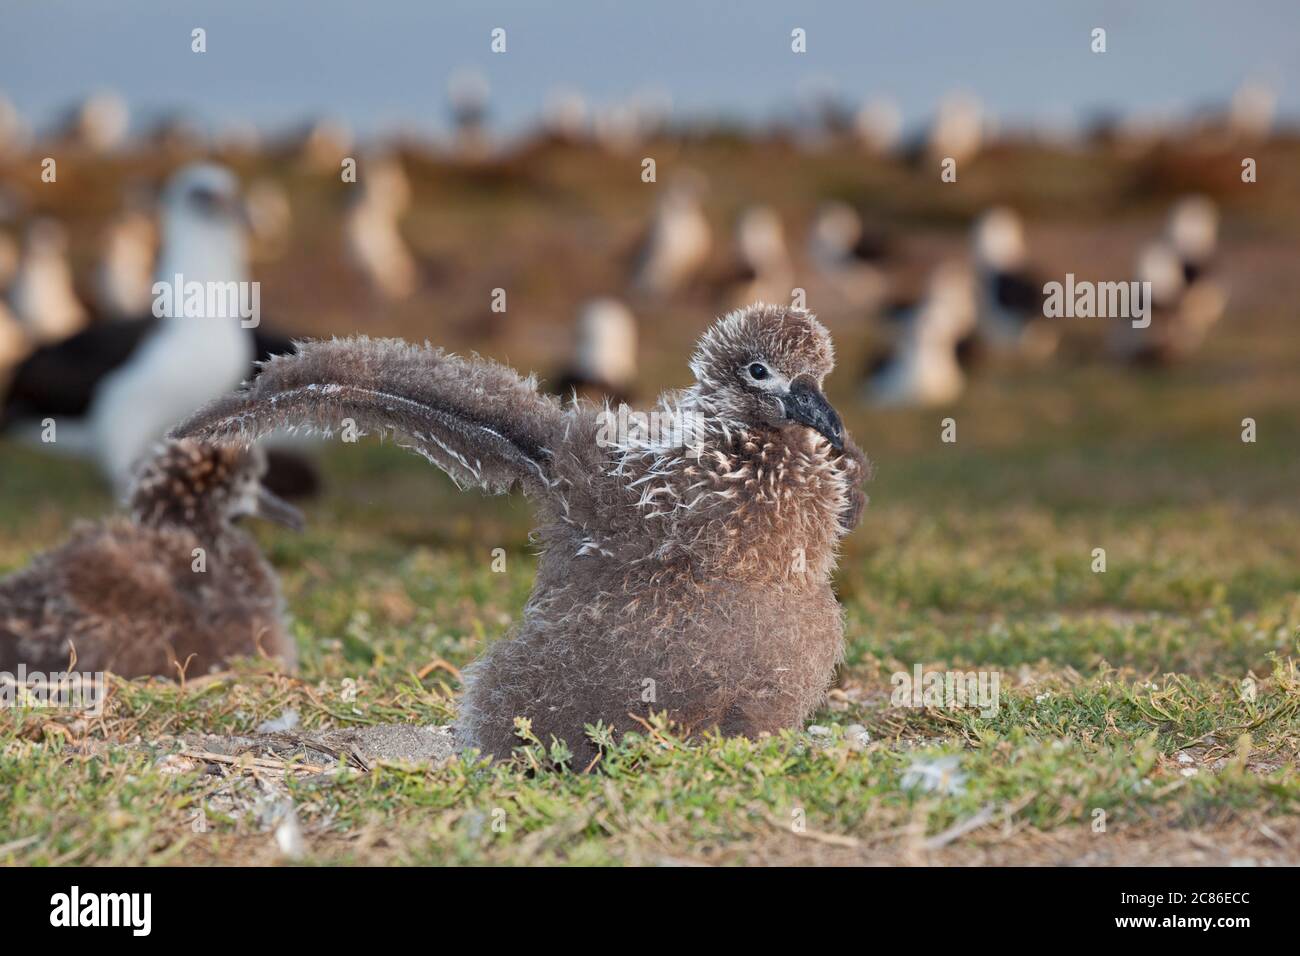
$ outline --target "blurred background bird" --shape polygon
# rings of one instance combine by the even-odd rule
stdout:
[[[130,121],[129,106],[120,94],[112,90],[100,90],[88,96],[65,115],[60,135],[62,139],[72,145],[96,153],[107,153],[124,144],[128,133]]]
[[[382,298],[393,301],[405,299],[414,292],[417,280],[417,265],[400,232],[400,220],[407,211],[411,200],[411,186],[398,160],[391,156],[377,156],[360,163],[354,201],[349,205],[345,226],[348,254],[355,268],[365,277],[373,291]]]
[[[76,291],[71,266],[68,260],[68,238],[65,226],[51,218],[38,218],[27,227],[22,255],[11,293],[13,310],[24,324],[31,339],[38,344],[57,343],[80,331],[88,320],[87,312]]]
[[[1213,326],[1223,317],[1228,298],[1227,290],[1216,274],[1218,213],[1213,203],[1202,196],[1181,198],[1171,209],[1164,234],[1144,247],[1139,254],[1136,272],[1140,282],[1150,283],[1151,315],[1148,328],[1135,328],[1132,323],[1120,323],[1109,337],[1111,351],[1122,360],[1145,365],[1167,365],[1185,360],[1203,345]]]
[[[794,266],[786,241],[784,227],[777,212],[768,206],[751,206],[742,211],[736,222],[733,255],[727,267],[715,278],[716,301],[720,310],[726,311],[756,302],[783,302],[790,298],[794,277]]]
[[[574,327],[572,351],[569,363],[556,378],[554,391],[566,400],[575,395],[600,403],[607,400],[614,405],[630,401],[634,398],[637,369],[637,335],[635,318],[629,308],[619,300],[606,297],[584,303],[578,313]]]
[[[486,77],[478,70],[462,70],[453,74],[448,83],[448,104],[454,128],[456,149],[463,158],[476,159],[485,155],[489,147],[487,123],[489,106],[490,86]]]
[[[956,401],[965,387],[966,379],[959,352],[961,343],[974,331],[979,316],[973,277],[968,268],[960,262],[947,262],[938,266],[930,277],[926,293],[920,301],[901,310],[895,319],[898,329],[896,341],[872,360],[867,367],[864,394],[870,403],[879,407],[915,406],[924,407],[948,405]]]
[[[699,273],[710,255],[712,244],[712,231],[701,204],[704,182],[698,174],[691,172],[675,178],[663,188],[651,222],[641,243],[633,269],[632,286],[635,291],[648,297],[661,299],[682,291]]]
[[[808,247],[809,256],[818,272],[840,304],[856,311],[872,311],[880,305],[889,288],[888,264],[895,251],[889,238],[884,232],[867,230],[860,214],[849,204],[839,201],[821,203],[817,210],[810,232]]]
[[[979,297],[979,333],[996,350],[1010,351],[1034,360],[1045,360],[1057,349],[1061,335],[1060,321],[1044,316],[1045,278],[1031,269],[1022,221],[1015,212],[1003,206],[984,212],[976,224],[973,238]]]
[[[153,213],[142,196],[129,197],[122,210],[107,226],[102,241],[102,256],[97,270],[95,294],[99,311],[104,315],[117,318],[139,316],[149,312],[153,296],[152,288],[154,264],[157,253],[158,234]]]
[[[161,247],[154,274],[159,283],[176,289],[166,306],[155,299],[149,312],[126,317],[104,315],[74,335],[85,319],[84,309],[69,317],[76,303],[63,254],[63,237],[47,220],[38,221],[16,283],[15,300],[38,348],[14,367],[0,413],[2,423],[54,450],[93,456],[115,487],[124,490],[140,457],[164,434],[182,408],[193,410],[251,375],[254,359],[292,346],[264,328],[247,326],[242,315],[205,315],[206,294],[199,294],[200,314],[190,315],[185,304],[192,283],[201,288],[237,289],[249,282],[247,224],[236,176],[218,165],[206,163],[185,167],[171,179],[161,198]]]

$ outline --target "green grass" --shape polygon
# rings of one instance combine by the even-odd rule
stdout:
[[[255,770],[176,768],[160,762],[185,733],[246,733],[291,707],[308,730],[366,723],[444,724],[454,715],[457,669],[518,620],[534,572],[525,502],[458,494],[435,471],[387,446],[332,448],[324,459],[332,487],[301,536],[258,530],[283,579],[303,657],[299,678],[285,678],[252,661],[234,674],[182,688],[165,681],[117,682],[102,720],[18,711],[0,724],[0,858],[21,863],[274,862],[279,856],[264,813],[268,799],[294,801],[312,862],[499,863],[1074,861],[1096,853],[1120,863],[1161,859],[1209,832],[1218,858],[1292,858],[1260,834],[1285,832],[1299,806],[1300,682],[1293,665],[1300,625],[1299,519],[1265,478],[1251,478],[1253,506],[1232,486],[1188,497],[1142,478],[1170,467],[1164,449],[1131,459],[1132,471],[1121,479],[1085,449],[1044,447],[1012,458],[1043,476],[1085,458],[1094,500],[1084,501],[1073,481],[1041,482],[1033,495],[997,486],[1007,458],[964,438],[881,466],[866,524],[848,543],[838,581],[848,623],[849,653],[828,708],[815,719],[830,734],[684,742],[662,725],[610,748],[594,772],[554,762],[540,742],[524,748],[513,765],[486,766],[458,758],[437,768],[380,765],[368,772],[258,774]],[[93,515],[108,505],[85,467],[9,446],[22,500],[40,504],[5,510],[0,566],[16,567],[69,521],[68,510]],[[998,671],[1002,694],[999,713],[890,707],[890,675],[926,667]],[[954,755],[962,782],[950,792],[903,786],[910,767]],[[1212,448],[1189,440],[1169,447],[1191,460]],[[843,731],[856,723],[870,734],[866,748],[853,747]],[[1107,571],[1092,572],[1092,547],[1107,547]],[[983,824],[950,841],[944,831],[973,819]],[[490,570],[494,547],[508,551],[506,573]],[[1232,480],[1206,457],[1208,482]],[[204,807],[205,833],[191,827],[197,807]],[[1125,497],[1112,508],[1106,479]],[[869,446],[872,425],[857,417]]]

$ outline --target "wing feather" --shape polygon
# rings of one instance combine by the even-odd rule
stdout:
[[[296,354],[272,357],[254,380],[235,393],[212,403],[173,429],[172,436],[218,441],[250,441],[279,429],[306,429],[330,434],[351,424],[359,431],[395,432],[409,448],[447,472],[459,484],[501,493],[517,486],[536,492],[551,485],[552,446],[562,433],[564,413],[558,401],[539,392],[535,381],[487,359],[456,356],[427,345],[417,347],[397,339],[355,338],[299,342]]]

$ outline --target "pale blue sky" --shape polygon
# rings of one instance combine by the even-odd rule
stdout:
[[[1282,114],[1300,118],[1300,4],[1293,0],[1069,0],[921,0],[842,3],[784,0],[618,0],[363,0],[0,0],[0,87],[39,127],[70,102],[96,88],[115,88],[128,98],[138,119],[180,109],[205,126],[246,119],[266,128],[320,114],[339,115],[362,132],[402,125],[445,127],[445,79],[459,67],[480,67],[492,83],[494,123],[513,129],[536,114],[552,87],[577,87],[601,103],[649,86],[670,92],[678,114],[762,119],[791,106],[808,82],[827,80],[854,102],[871,93],[892,94],[911,123],[923,119],[946,90],[959,86],[975,91],[1010,122],[1107,109],[1166,110],[1224,101],[1244,78],[1263,77],[1278,86]],[[1096,25],[1108,29],[1109,52],[1099,56],[1089,51],[1089,31]],[[489,53],[489,31],[498,25],[508,29],[508,54]],[[791,54],[788,34],[795,25],[808,30],[808,54]],[[198,25],[208,30],[208,53],[190,53],[190,29]]]

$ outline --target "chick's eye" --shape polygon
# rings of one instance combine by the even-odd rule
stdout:
[[[748,366],[748,374],[755,380],[763,380],[767,378],[769,374],[768,370],[763,364],[755,362]]]

